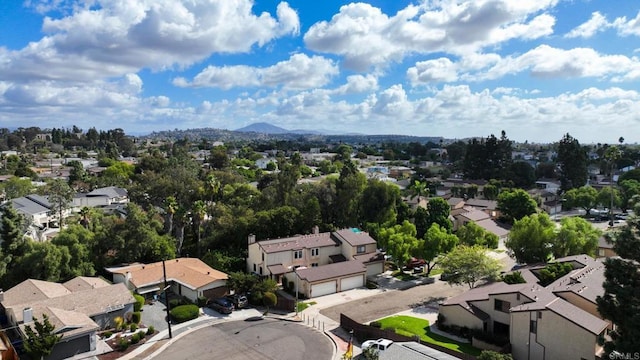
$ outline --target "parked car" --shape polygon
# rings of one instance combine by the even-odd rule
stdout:
[[[380,353],[384,351],[390,347],[393,343],[393,341],[388,339],[380,338],[381,339],[373,340],[368,340],[362,343],[362,347],[361,345],[362,350],[369,349],[367,348],[372,348],[376,350]]]
[[[234,305],[233,304],[229,299],[225,298],[218,298],[210,300],[207,304],[207,307],[212,309],[222,314],[230,314],[232,313],[234,309]]]
[[[227,295],[226,298],[230,301],[231,301],[235,309],[240,309],[244,308],[248,306],[248,299],[245,295],[241,294],[235,294],[231,295]]]

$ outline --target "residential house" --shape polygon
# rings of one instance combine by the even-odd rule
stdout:
[[[485,230],[497,235],[502,242],[508,238],[509,230],[497,222],[485,211],[469,206],[465,206],[465,207],[453,210],[450,215],[453,217],[453,230],[456,231],[461,227],[470,222],[473,222]]]
[[[51,222],[55,221],[57,215],[48,199],[39,195],[34,194],[23,197],[16,198],[11,200],[11,204],[16,211],[24,216],[28,223],[43,228],[49,227]]]
[[[598,241],[597,254],[597,258],[606,258],[618,256],[616,252],[614,251],[612,243],[608,242],[604,236],[601,236]]]
[[[96,189],[88,193],[79,193],[74,196],[73,201],[73,206],[77,208],[88,207],[104,207],[117,204],[122,205],[127,204],[129,201],[127,190],[119,187],[111,186]]]
[[[77,277],[64,283],[56,283],[31,279],[26,280],[8,290],[0,295],[0,302],[2,314],[6,317],[9,327],[15,329],[9,335],[14,337],[25,338],[24,328],[36,319],[42,320],[43,315],[47,315],[51,324],[55,326],[54,332],[62,336],[61,340],[54,348],[52,354],[46,359],[51,360],[62,359],[79,354],[95,351],[98,339],[97,330],[112,327],[115,317],[123,317],[132,312],[135,300],[130,291],[122,284],[111,284],[97,277]]]
[[[300,293],[304,293],[308,297],[315,297],[364,286],[368,276],[374,276],[383,272],[384,258],[377,250],[376,241],[365,232],[355,229],[344,229],[333,232],[318,233],[317,226],[312,234],[272,240],[256,241],[254,234],[249,236],[247,266],[248,271],[271,278],[279,282],[294,284]]]
[[[608,330],[612,328],[611,323],[601,317],[597,310],[596,298],[604,293],[602,285],[604,278],[604,263],[585,255],[580,255],[557,259],[556,262],[573,264],[574,270],[545,287],[539,284],[536,275],[544,266],[525,268],[519,270],[527,282],[522,284],[509,284],[498,282],[472,289],[458,296],[450,298],[441,304],[439,312],[444,318],[445,324],[483,330],[497,336],[502,336],[509,339],[513,355],[515,360],[560,359],[594,359],[599,357],[603,351],[598,339],[607,335]]]
[[[229,275],[212,268],[197,258],[178,258],[161,262],[146,264],[133,264],[125,266],[107,268],[106,270],[112,274],[114,283],[123,283],[131,290],[141,295],[152,296],[162,291],[164,287],[166,270],[166,281],[173,293],[186,297],[195,303],[200,298],[214,298],[224,296],[228,291],[226,284]]]

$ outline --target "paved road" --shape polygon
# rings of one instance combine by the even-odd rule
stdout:
[[[422,285],[404,290],[392,290],[366,298],[352,301],[320,310],[321,314],[328,317],[333,320],[339,322],[340,313],[343,313],[353,319],[361,323],[368,322],[426,304],[443,300],[452,296],[460,294],[469,289],[465,286],[451,286],[444,282],[438,280],[433,284]]]
[[[266,319],[258,321],[238,321],[223,323],[205,327],[179,339],[155,357],[154,360],[256,360],[260,359],[295,360],[303,359],[308,360],[322,360],[331,359],[333,352],[333,345],[329,339],[319,331],[297,323],[272,319]]]

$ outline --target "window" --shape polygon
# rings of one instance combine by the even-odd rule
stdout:
[[[598,256],[602,256],[601,257],[605,256],[605,250],[603,249],[598,249]]]
[[[302,257],[302,250],[298,250],[294,251],[294,259],[301,259]]]
[[[366,249],[367,248],[363,245],[359,245],[361,246],[357,246],[357,253],[365,253]]]
[[[263,270],[262,265],[259,269],[259,274],[262,275],[263,274]]]
[[[542,318],[542,313],[541,311],[537,311],[537,318],[540,319]]]
[[[317,267],[320,265],[317,263],[312,263],[311,266],[313,267]]]
[[[255,274],[256,270],[256,265],[254,262],[253,267],[253,271]]]
[[[517,299],[519,302],[520,298],[520,293],[517,293]]]
[[[262,261],[264,261],[264,253],[262,253]]]
[[[530,320],[530,333],[537,334],[537,321],[535,320]]]
[[[316,257],[319,256],[319,248],[314,248],[312,249],[311,250],[311,255],[312,257]]]
[[[510,302],[497,299],[495,299],[494,304],[494,310],[500,311],[505,313],[509,312],[510,307]]]

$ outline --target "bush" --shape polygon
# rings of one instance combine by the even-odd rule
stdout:
[[[208,299],[208,298],[201,296],[197,298],[197,303],[198,307],[202,307],[206,306]]]
[[[526,283],[526,282],[522,275],[520,271],[516,271],[509,274],[506,274],[502,276],[502,281],[508,284],[515,284]]]
[[[370,281],[367,281],[366,285],[367,289],[377,289],[378,287],[378,286],[375,282],[368,280]]]
[[[114,318],[114,326],[116,330],[116,331],[120,330],[124,328],[125,322],[124,318],[120,316],[118,316]]]
[[[513,360],[512,356],[509,354],[502,354],[494,351],[488,350],[483,350],[480,355],[475,359],[480,360]]]
[[[473,337],[479,340],[502,347],[509,343],[509,338],[506,336],[497,336],[488,332],[483,331],[479,329],[476,329],[471,331]]]
[[[137,294],[133,294],[133,298],[134,297],[136,301],[134,304],[134,312],[140,312],[145,302],[145,300],[143,296]]]
[[[381,323],[378,321],[372,321],[369,325],[372,327],[377,328],[381,328]]]
[[[141,320],[141,313],[139,312],[133,312],[131,318],[131,322],[135,324],[139,324]]]
[[[120,351],[124,351],[127,350],[130,345],[130,344],[129,340],[125,338],[122,338],[118,340],[117,346]]]
[[[106,331],[102,334],[102,338],[106,338],[105,339],[110,337],[114,334],[110,331]]]
[[[135,323],[130,324],[130,328],[129,326],[131,332],[135,332],[138,328],[138,325]]]
[[[155,333],[155,328],[153,326],[149,326],[146,333],[147,335],[151,335]]]
[[[134,333],[130,338],[130,340],[131,344],[135,344],[139,343],[140,339],[140,337],[138,333]]]
[[[199,315],[199,306],[191,304],[189,305],[181,305],[174,308],[170,311],[171,316],[172,320],[176,322],[176,323],[180,323],[197,318]]]
[[[169,304],[170,308],[174,308],[179,306],[182,305],[182,299],[171,299],[170,301],[169,299]]]

